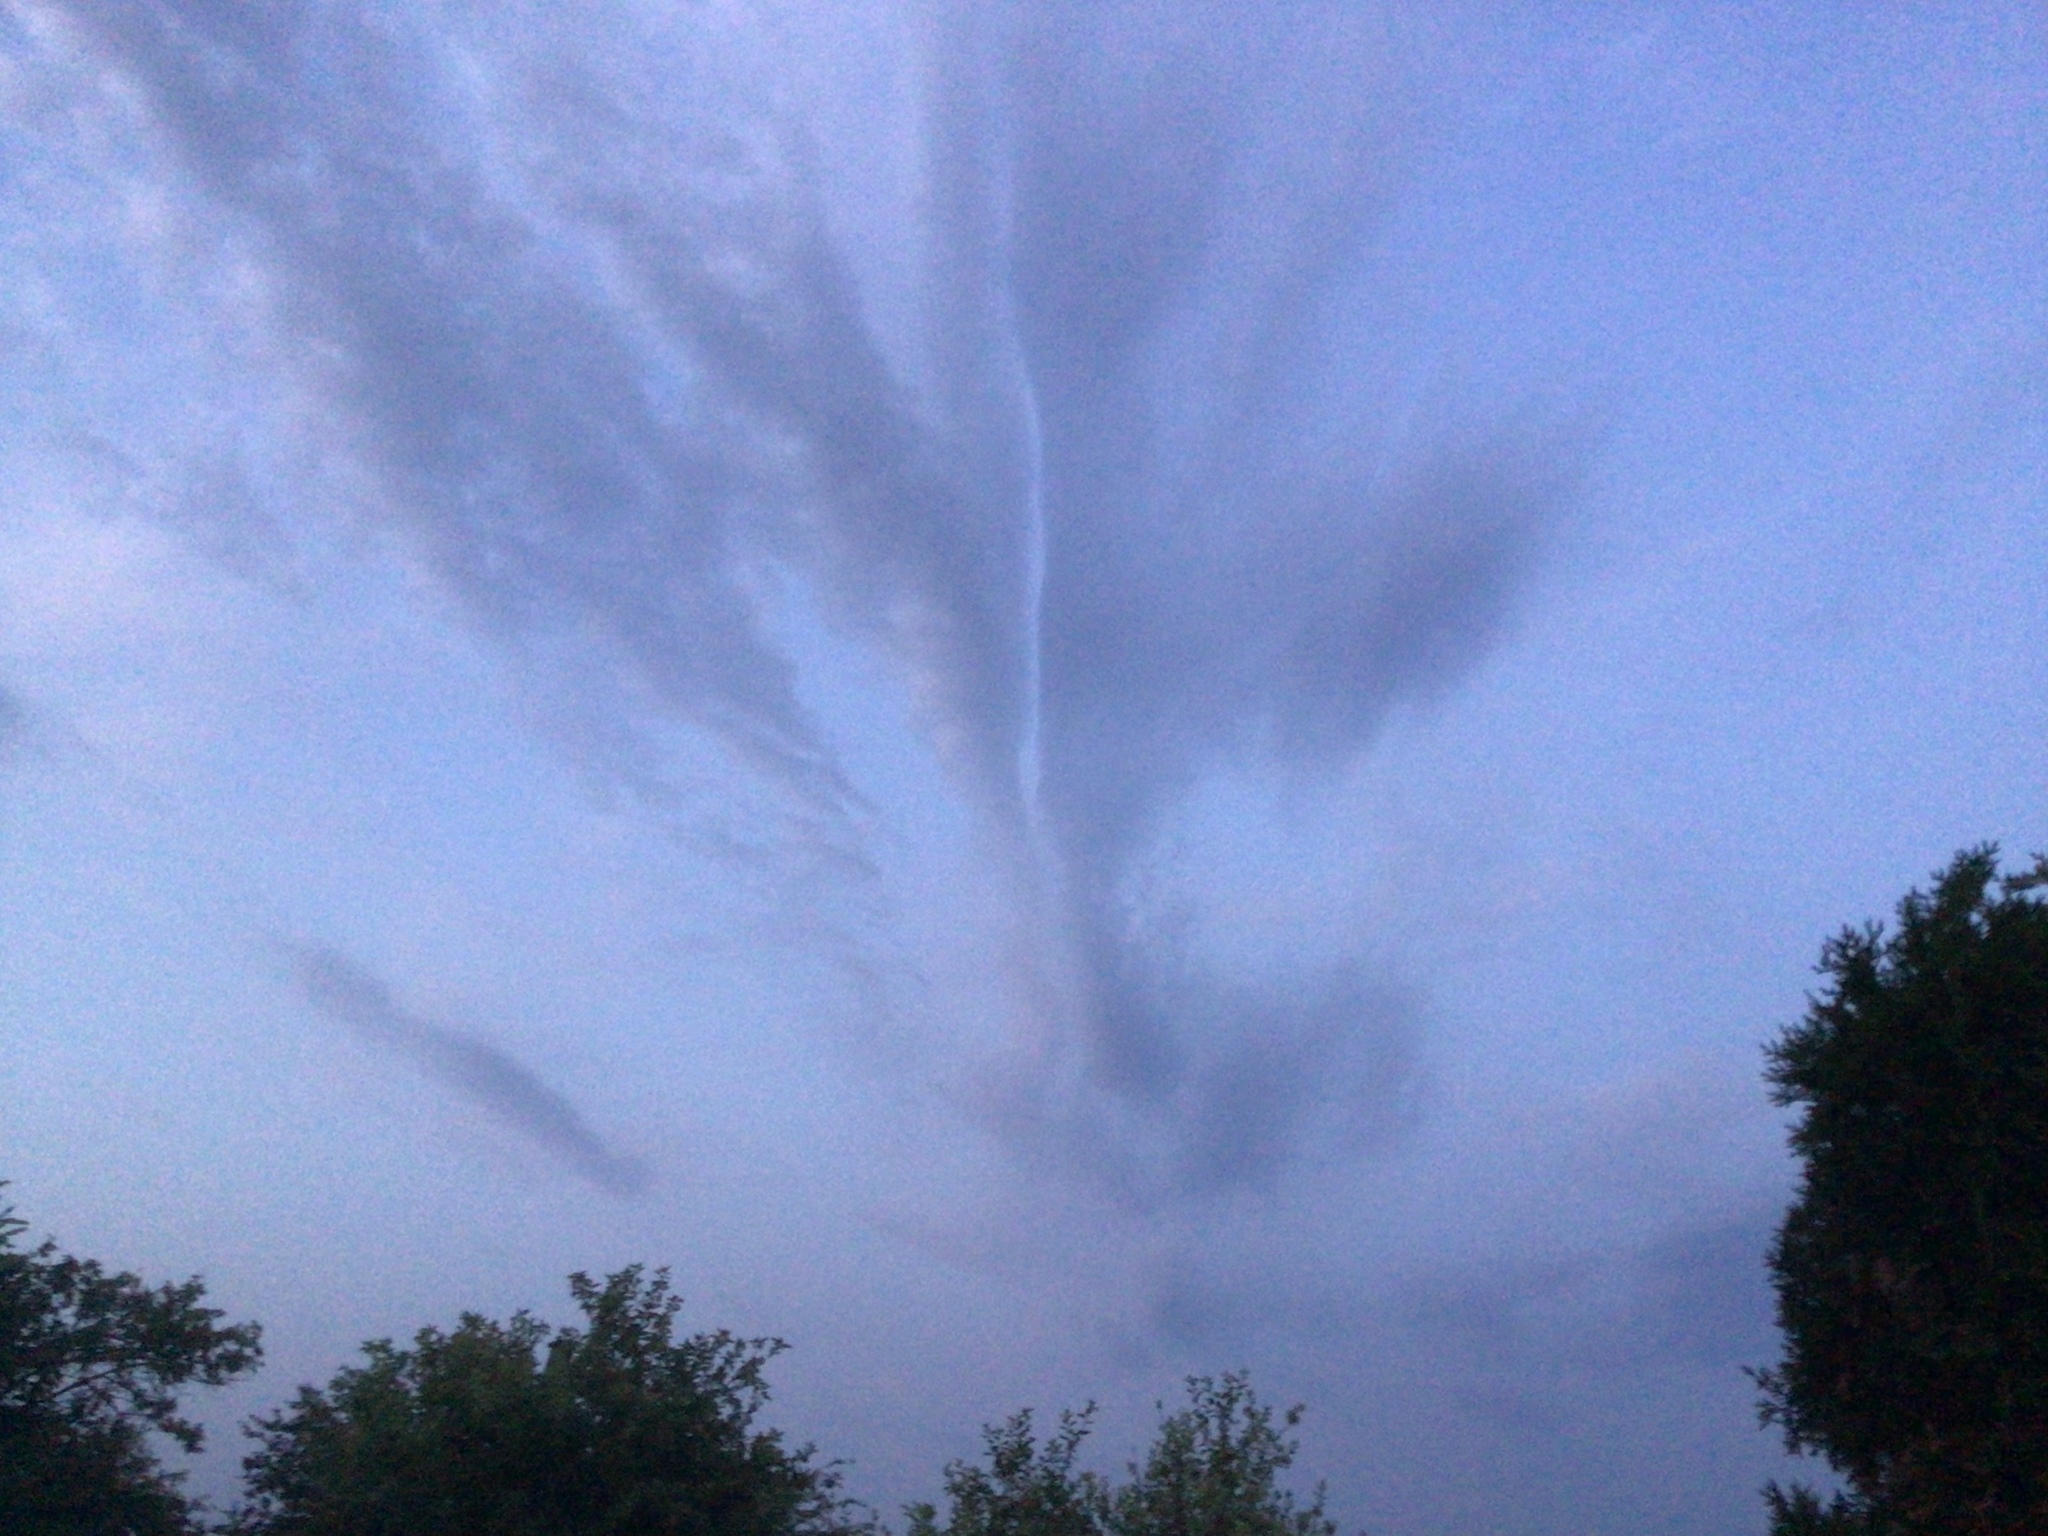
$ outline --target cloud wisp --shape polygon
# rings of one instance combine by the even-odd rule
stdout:
[[[1531,571],[1569,481],[1556,451],[1522,434],[1402,428],[1395,403],[1357,404],[1355,361],[1323,341],[1360,287],[1395,148],[1378,35],[1353,7],[1299,3],[1249,17],[1230,5],[961,5],[930,12],[905,106],[838,144],[783,79],[805,36],[715,12],[437,6],[400,16],[349,4],[256,8],[192,0],[52,0],[72,39],[132,89],[185,194],[223,212],[239,256],[263,270],[276,337],[333,440],[382,487],[376,511],[478,622],[531,658],[577,649],[576,686],[613,729],[612,772],[667,804],[683,793],[631,747],[643,716],[690,723],[783,799],[762,847],[809,848],[857,871],[869,807],[799,695],[797,662],[777,636],[776,596],[793,580],[838,635],[891,657],[986,838],[1016,921],[1015,1052],[1001,1123],[1145,1206],[1263,1181],[1298,1150],[1312,1095],[1269,1087],[1285,1075],[1376,1105],[1410,1053],[1352,959],[1305,969],[1239,1006],[1183,1007],[1215,967],[1133,910],[1132,891],[1163,821],[1208,772],[1249,761],[1281,775],[1326,774],[1356,760],[1400,702],[1449,686],[1488,650]],[[851,205],[894,234],[866,247],[845,234]],[[849,186],[845,165],[913,164]]]
[[[5,764],[17,749],[28,729],[28,710],[11,690],[0,684],[0,764]]]
[[[293,951],[294,977],[307,1001],[372,1045],[399,1053],[434,1081],[462,1096],[599,1187],[625,1196],[645,1189],[649,1172],[640,1161],[613,1151],[567,1098],[502,1049],[472,1035],[428,1020],[402,1007],[387,984],[334,949],[306,948]]]

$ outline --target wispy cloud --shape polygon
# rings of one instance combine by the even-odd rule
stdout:
[[[28,710],[15,693],[3,685],[0,685],[0,762],[4,762],[15,749],[26,731],[28,723]]]
[[[432,1079],[463,1096],[600,1187],[627,1195],[644,1189],[648,1172],[638,1160],[615,1153],[585,1120],[573,1104],[507,1052],[475,1036],[428,1020],[402,1007],[387,984],[336,950],[306,947],[293,952],[295,976],[306,1000],[374,1045],[400,1053]]]
[[[828,852],[810,867],[861,871],[862,802],[796,689],[797,662],[777,643],[769,572],[793,574],[844,637],[881,649],[908,675],[961,794],[985,818],[1027,942],[1016,949],[1044,1050],[1011,1095],[1013,1132],[1051,1140],[1143,1204],[1233,1185],[1288,1156],[1279,1079],[1400,1072],[1371,1006],[1338,1019],[1347,984],[1316,968],[1192,1021],[1185,991],[1220,981],[1203,957],[1130,921],[1128,886],[1163,820],[1208,771],[1247,759],[1299,775],[1353,762],[1400,701],[1449,685],[1486,652],[1531,573],[1571,477],[1553,446],[1521,432],[1394,430],[1388,402],[1358,404],[1352,366],[1323,340],[1370,270],[1366,249],[1398,144],[1375,90],[1384,40],[1346,8],[1296,4],[1252,22],[1228,4],[947,8],[921,99],[914,189],[878,179],[857,194],[904,214],[897,245],[858,264],[836,237],[822,144],[732,12],[651,16],[621,5],[567,24],[501,25],[499,6],[372,19],[357,6],[51,5],[135,89],[185,176],[228,217],[267,275],[281,345],[326,409],[333,448],[381,478],[392,523],[482,625],[536,656],[569,636],[623,679],[629,693],[709,733],[792,806],[783,836]],[[610,708],[615,772],[664,804],[665,787],[632,755],[630,709]],[[882,325],[869,269],[921,272],[905,320]],[[1346,1090],[1376,1102],[1389,1086],[1375,1077]]]

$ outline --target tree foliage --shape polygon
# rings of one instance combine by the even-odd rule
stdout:
[[[1111,1515],[1111,1536],[1335,1536],[1335,1524],[1324,1514],[1324,1492],[1320,1484],[1306,1508],[1278,1481],[1297,1455],[1298,1443],[1288,1435],[1303,1415],[1300,1404],[1287,1409],[1276,1428],[1272,1409],[1259,1402],[1243,1375],[1227,1374],[1221,1378],[1191,1377],[1187,1383],[1190,1406],[1165,1418],[1143,1464],[1130,1467],[1131,1480],[1115,1493]]]
[[[195,1510],[179,1489],[181,1474],[162,1467],[151,1437],[161,1434],[190,1452],[202,1446],[201,1428],[179,1412],[179,1389],[194,1383],[217,1386],[254,1369],[260,1360],[260,1331],[254,1324],[220,1325],[221,1311],[203,1306],[204,1286],[197,1278],[151,1289],[131,1273],[108,1274],[100,1263],[63,1254],[49,1240],[25,1252],[15,1245],[26,1224],[0,1208],[0,1506],[9,1536],[162,1536],[192,1530]]]
[[[1888,937],[1877,924],[1845,930],[1824,948],[1820,968],[1829,985],[1769,1051],[1768,1079],[1780,1104],[1801,1109],[1790,1139],[1803,1168],[1800,1187],[1769,1254],[1785,1351],[1778,1367],[1758,1374],[1764,1419],[1782,1427],[1789,1449],[1821,1453],[1846,1478],[1848,1493],[1827,1507],[1802,1490],[1769,1490],[1778,1532],[1940,1532],[1968,1536],[2048,1531],[2048,900],[2048,860],[2023,877],[1999,881],[1995,847],[1961,853],[1928,893],[1910,892]]]
[[[1062,1412],[1059,1430],[1041,1445],[1034,1439],[1032,1411],[1024,1409],[1002,1424],[983,1429],[986,1466],[954,1461],[945,1468],[944,1484],[950,1512],[943,1527],[930,1503],[908,1508],[909,1536],[1103,1536],[1110,1504],[1109,1485],[1096,1473],[1076,1470],[1077,1454],[1091,1427],[1093,1405],[1078,1412]]]
[[[663,1270],[649,1278],[635,1265],[597,1283],[579,1272],[569,1281],[586,1326],[556,1331],[522,1311],[504,1323],[467,1313],[451,1332],[425,1328],[406,1349],[381,1339],[364,1346],[364,1363],[341,1370],[326,1389],[304,1387],[290,1406],[251,1427],[260,1445],[245,1463],[251,1500],[237,1523],[250,1536],[802,1536],[852,1525],[832,1470],[753,1423],[767,1398],[763,1372],[780,1342],[738,1339],[722,1331],[676,1339],[673,1326],[680,1305]]]
[[[910,1536],[1335,1536],[1336,1526],[1325,1514],[1322,1488],[1305,1507],[1279,1481],[1294,1460],[1299,1444],[1288,1434],[1303,1413],[1298,1405],[1276,1418],[1240,1373],[1215,1378],[1198,1376],[1187,1379],[1188,1406],[1163,1418],[1144,1461],[1127,1467],[1128,1480],[1117,1486],[1097,1473],[1076,1470],[1077,1453],[1091,1426],[1093,1408],[1062,1414],[1059,1430],[1042,1444],[1035,1442],[1029,1410],[984,1431],[986,1466],[955,1462],[944,1473],[949,1512],[943,1526],[930,1504],[910,1508]]]

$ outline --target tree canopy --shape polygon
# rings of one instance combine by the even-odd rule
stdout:
[[[222,1536],[887,1536],[840,1488],[838,1469],[757,1422],[768,1398],[764,1372],[783,1344],[716,1331],[680,1337],[668,1272],[634,1265],[598,1281],[578,1272],[568,1282],[583,1325],[556,1329],[521,1310],[504,1322],[466,1312],[452,1329],[422,1328],[407,1346],[374,1339],[324,1387],[303,1386],[286,1406],[245,1426],[256,1448],[243,1460],[243,1499]],[[203,1511],[156,1458],[152,1435],[198,1450],[202,1431],[179,1412],[178,1389],[190,1383],[219,1385],[256,1368],[261,1355],[255,1324],[222,1325],[197,1278],[156,1288],[43,1245],[17,1251],[24,1224],[0,1207],[0,1529],[8,1536],[201,1536]],[[1151,1448],[1120,1483],[1077,1465],[1095,1410],[1062,1413],[1057,1432],[1040,1442],[1029,1409],[984,1430],[985,1460],[945,1468],[946,1518],[929,1504],[907,1508],[910,1536],[1337,1536],[1319,1488],[1306,1506],[1280,1484],[1297,1451],[1298,1406],[1276,1415],[1239,1374],[1188,1377],[1186,1406],[1162,1416]]]
[[[304,1387],[290,1406],[252,1426],[259,1447],[245,1462],[250,1500],[238,1523],[249,1536],[814,1536],[854,1525],[833,1471],[754,1422],[768,1395],[762,1372],[781,1344],[712,1332],[678,1339],[673,1330],[680,1304],[666,1275],[632,1266],[598,1282],[579,1272],[569,1282],[586,1326],[555,1330],[522,1311],[505,1323],[466,1313],[452,1331],[423,1328],[406,1349],[384,1339],[364,1345],[364,1363],[341,1370],[326,1388]]]
[[[1287,1433],[1301,1418],[1300,1406],[1287,1409],[1276,1426],[1273,1409],[1259,1401],[1243,1374],[1218,1377],[1192,1376],[1187,1381],[1188,1406],[1164,1417],[1144,1461],[1127,1466],[1128,1480],[1118,1485],[1097,1473],[1076,1470],[1077,1453],[1091,1426],[1093,1408],[1062,1414],[1058,1431],[1039,1444],[1028,1409],[984,1431],[986,1465],[955,1462],[944,1473],[949,1508],[944,1524],[930,1504],[910,1508],[910,1536],[1336,1536],[1319,1488],[1305,1507],[1279,1481],[1296,1456],[1298,1445]]]
[[[1076,1470],[1078,1450],[1090,1431],[1094,1407],[1061,1413],[1059,1429],[1041,1444],[1035,1439],[1031,1409],[1022,1410],[1000,1425],[983,1428],[985,1465],[954,1461],[943,1472],[949,1510],[943,1526],[933,1505],[921,1504],[908,1508],[909,1536],[1102,1536],[1110,1503],[1109,1485],[1096,1473]]]
[[[195,1509],[180,1490],[181,1474],[161,1465],[151,1435],[165,1436],[190,1453],[202,1446],[201,1428],[180,1413],[179,1389],[193,1383],[216,1386],[253,1370],[260,1361],[260,1332],[255,1324],[221,1325],[222,1312],[202,1305],[204,1285],[196,1278],[151,1289],[131,1273],[108,1273],[99,1262],[62,1254],[50,1240],[25,1251],[16,1246],[25,1224],[0,1207],[0,1504],[10,1536],[168,1536],[194,1529]]]
[[[1767,1076],[1779,1104],[1800,1109],[1790,1142],[1802,1166],[1801,1184],[1769,1255],[1785,1349],[1779,1365],[1758,1374],[1765,1420],[1779,1425],[1791,1450],[1821,1453],[1846,1481],[1847,1491],[1826,1505],[1806,1490],[1767,1490],[1781,1536],[1832,1531],[2008,1536],[2048,1530],[2048,900],[2048,860],[2023,876],[1999,880],[1995,847],[1961,853],[1928,891],[1909,893],[1888,936],[1878,924],[1845,930],[1825,946],[1819,968],[1828,985],[1769,1051]]]

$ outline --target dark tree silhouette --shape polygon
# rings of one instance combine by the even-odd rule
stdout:
[[[1188,1407],[1163,1417],[1145,1460],[1128,1468],[1129,1480],[1120,1485],[1074,1465],[1094,1409],[1062,1413],[1059,1431],[1040,1444],[1034,1440],[1029,1410],[984,1431],[986,1466],[955,1462],[944,1473],[950,1511],[943,1526],[931,1504],[910,1508],[910,1536],[1336,1536],[1336,1526],[1325,1516],[1321,1488],[1305,1507],[1279,1482],[1299,1448],[1287,1433],[1302,1416],[1298,1405],[1276,1419],[1240,1373],[1217,1378],[1194,1376],[1187,1380]]]
[[[203,1306],[204,1284],[196,1278],[151,1289],[131,1273],[108,1274],[100,1263],[63,1254],[49,1240],[25,1252],[15,1245],[26,1224],[0,1207],[0,1524],[10,1536],[169,1536],[195,1529],[195,1509],[179,1488],[182,1475],[161,1465],[151,1435],[165,1436],[189,1452],[201,1448],[202,1431],[179,1412],[179,1389],[189,1384],[219,1385],[255,1369],[260,1360],[259,1330],[254,1324],[220,1325],[221,1311]]]
[[[1103,1536],[1110,1502],[1108,1484],[1096,1473],[1076,1469],[1077,1452],[1092,1426],[1092,1406],[1062,1413],[1058,1430],[1041,1444],[1034,1438],[1032,1410],[1023,1409],[1002,1424],[984,1427],[985,1465],[957,1461],[945,1467],[944,1482],[949,1511],[943,1526],[930,1503],[908,1508],[909,1536]]]
[[[722,1331],[677,1339],[673,1327],[680,1305],[663,1270],[648,1278],[634,1265],[599,1283],[579,1273],[569,1281],[586,1326],[556,1331],[522,1311],[503,1323],[467,1313],[451,1332],[423,1329],[405,1350],[386,1340],[366,1344],[363,1364],[341,1370],[327,1388],[303,1387],[292,1405],[251,1427],[259,1447],[246,1461],[250,1498],[237,1523],[250,1536],[822,1536],[858,1524],[836,1492],[837,1474],[754,1423],[767,1398],[763,1372],[780,1342],[738,1339]]]
[[[1769,1256],[1785,1350],[1777,1367],[1757,1373],[1765,1421],[1780,1426],[1790,1449],[1821,1454],[1845,1479],[1847,1491],[1826,1504],[1806,1490],[1766,1490],[1780,1536],[1839,1531],[2004,1536],[2048,1531],[2048,899],[2048,859],[2023,876],[1999,880],[1995,847],[1960,853],[1928,893],[1909,893],[1888,936],[1878,924],[1845,930],[1824,948],[1819,969],[1829,985],[1769,1050],[1767,1077],[1778,1103],[1801,1109],[1790,1138],[1803,1178]]]

